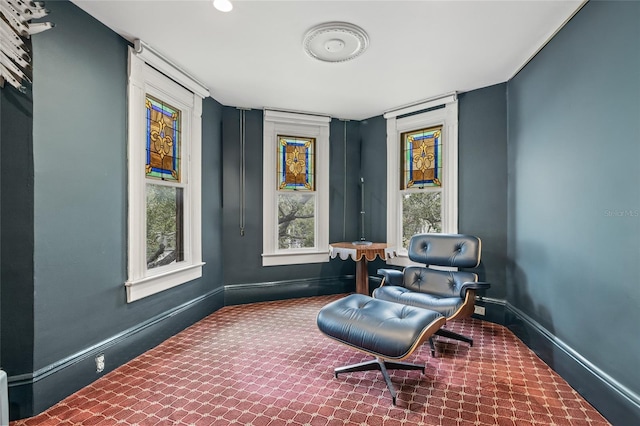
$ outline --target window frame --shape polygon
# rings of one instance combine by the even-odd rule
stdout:
[[[267,266],[302,264],[329,262],[329,133],[330,117],[326,116],[269,110],[264,110],[263,143],[263,242],[262,265]],[[278,227],[277,220],[278,196],[279,192],[277,188],[277,144],[279,135],[314,138],[316,142],[315,175],[315,246],[311,248],[285,249],[278,249]]]
[[[129,47],[128,115],[128,277],[125,283],[127,304],[193,280],[202,276],[201,221],[201,177],[202,99],[210,94],[205,87],[181,71],[149,48],[137,41],[135,48]],[[181,182],[176,186],[183,188],[183,228],[184,260],[152,269],[147,269],[146,256],[146,183],[165,185],[162,180],[146,179],[145,166],[146,148],[143,142],[146,138],[145,102],[146,94],[159,98],[181,110],[182,116],[181,143]]]
[[[442,233],[458,233],[458,106],[456,94],[452,94],[436,99],[383,114],[387,121],[387,242],[388,246],[395,249],[396,256],[386,260],[388,264],[400,266],[408,266],[413,264],[408,257],[407,250],[402,247],[402,195],[406,190],[401,190],[401,134],[407,132],[442,125],[442,144],[443,166],[441,194],[442,216]]]

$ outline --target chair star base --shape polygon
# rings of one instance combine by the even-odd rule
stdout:
[[[439,330],[434,334],[453,339],[461,341],[468,343],[471,346],[473,346],[473,339],[446,329],[443,328]]]
[[[384,378],[388,389],[392,397],[393,405],[396,405],[397,393],[394,387],[387,370],[420,370],[423,374],[425,371],[425,365],[416,364],[401,362],[388,361],[381,358],[376,358],[376,359],[356,364],[337,368],[334,371],[336,379],[340,373],[344,373],[368,371],[376,370],[380,371]]]
[[[470,346],[473,346],[473,339],[468,337],[451,331],[443,328],[434,333],[434,335],[438,335],[449,338],[469,343]],[[429,343],[432,357],[436,357],[436,351],[433,336],[429,337]]]

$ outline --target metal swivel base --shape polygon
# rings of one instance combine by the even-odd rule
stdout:
[[[469,343],[468,344],[473,347],[473,340],[470,338],[443,328],[442,328],[438,330],[433,334]],[[433,336],[429,338],[429,342],[432,356],[435,357],[436,355],[435,349],[435,345],[433,340]]]
[[[423,374],[425,371],[425,366],[421,365],[402,362],[397,362],[385,360],[380,358],[377,358],[373,360],[347,366],[336,368],[334,371],[336,379],[340,373],[344,373],[366,371],[379,370],[382,374],[392,397],[393,405],[396,405],[396,401],[397,393],[392,383],[387,370],[421,370]]]

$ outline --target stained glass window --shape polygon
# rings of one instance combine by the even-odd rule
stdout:
[[[180,110],[150,95],[146,95],[145,105],[146,119],[146,162],[145,169],[146,177],[180,182],[180,173],[181,167],[180,163],[181,141],[180,133],[181,127],[181,119]]]
[[[300,190],[315,191],[315,138],[294,137],[278,135],[277,160],[278,180],[277,182],[279,190]]]
[[[402,142],[401,147],[402,168],[401,189],[432,187],[439,187],[443,184],[441,183],[442,167],[442,126],[424,129],[403,133],[401,137]]]

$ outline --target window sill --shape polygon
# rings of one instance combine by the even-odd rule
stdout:
[[[156,275],[145,277],[141,279],[133,281],[127,281],[125,284],[127,295],[127,304],[132,302],[168,289],[198,278],[202,277],[202,266],[206,263],[200,262],[201,263],[192,264]]]
[[[297,264],[318,263],[329,262],[330,258],[328,249],[327,251],[318,252],[288,253],[276,253],[262,254],[262,265],[265,266],[292,265]]]
[[[417,265],[417,264],[411,261],[406,254],[396,254],[396,256],[392,257],[386,259],[386,263],[389,265],[400,266],[404,267],[413,265]]]

